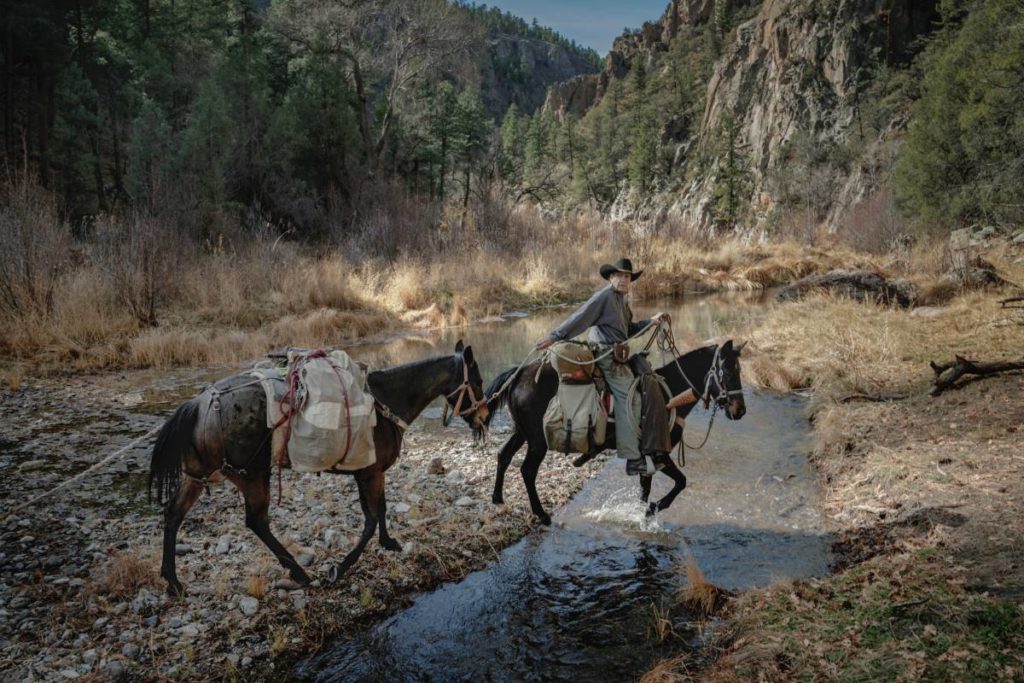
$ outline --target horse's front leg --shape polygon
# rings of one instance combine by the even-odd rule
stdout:
[[[186,477],[179,486],[175,497],[167,502],[164,513],[164,528],[162,561],[160,575],[168,582],[167,591],[170,596],[177,597],[184,595],[184,589],[176,575],[176,565],[175,550],[177,533],[187,513],[203,492],[204,485],[202,481],[196,478]]]
[[[527,454],[521,467],[521,471],[527,491],[532,511],[544,526],[551,526],[551,517],[544,509],[537,493],[535,483],[539,468],[547,452],[547,443],[541,438],[539,442],[529,443]]]
[[[497,461],[497,468],[492,501],[495,504],[503,504],[503,487],[505,474],[515,454],[527,439],[517,428],[498,452]]]
[[[245,505],[245,523],[272,552],[284,568],[288,570],[291,579],[302,585],[308,585],[311,581],[310,577],[272,533],[269,523],[269,509],[270,497],[269,470],[255,476],[235,479],[235,484],[243,494]]]
[[[361,535],[356,545],[341,562],[330,567],[328,574],[328,580],[333,583],[348,571],[360,557],[365,547],[376,531],[378,522],[378,512],[380,500],[383,495],[383,471],[374,466],[356,473],[360,504],[364,515],[364,527]]]
[[[677,496],[685,489],[687,482],[686,478],[682,471],[678,468],[669,455],[659,456],[657,463],[665,465],[661,471],[673,479],[674,484],[672,489],[656,503],[651,503],[648,508],[647,515],[650,516],[669,507]]]
[[[653,475],[642,475],[639,477],[641,488],[641,500],[646,503],[648,501],[652,484]]]

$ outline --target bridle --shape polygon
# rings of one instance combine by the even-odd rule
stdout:
[[[721,352],[723,346],[719,345],[716,349],[711,367],[705,377],[704,391],[701,398],[707,408],[711,399],[712,384],[714,384],[716,404],[720,407],[724,408],[732,397],[743,395],[743,389],[728,389],[726,385],[726,372]]]
[[[460,353],[457,357],[461,360],[463,371],[463,382],[454,390],[446,395],[443,411],[442,423],[446,428],[455,417],[462,417],[480,409],[487,404],[486,398],[482,396],[478,399],[469,377],[469,365]],[[469,401],[467,407],[462,408],[463,401],[468,397]],[[450,400],[458,395],[453,404]]]

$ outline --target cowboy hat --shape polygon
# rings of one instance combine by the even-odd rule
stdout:
[[[616,272],[621,272],[630,274],[632,282],[636,280],[642,275],[642,270],[634,271],[630,259],[626,258],[621,258],[613,264],[604,264],[600,266],[600,274],[605,280],[609,279],[612,274]]]

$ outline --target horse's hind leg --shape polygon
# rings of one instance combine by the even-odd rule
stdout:
[[[384,549],[394,552],[401,552],[402,548],[401,544],[390,536],[387,530],[386,521],[386,513],[387,507],[385,494],[382,488],[377,510],[377,514],[379,525],[379,542]]]
[[[516,430],[505,443],[499,451],[496,476],[492,501],[495,504],[503,504],[503,487],[505,474],[515,454],[527,439],[520,431]]]
[[[532,511],[544,525],[550,526],[551,519],[544,509],[537,493],[535,483],[539,468],[547,452],[546,442],[541,441],[535,445],[534,443],[529,444],[527,454],[521,467],[521,471],[527,491]]]
[[[666,454],[664,456],[664,466],[662,470],[665,474],[672,478],[674,482],[673,488],[663,497],[656,503],[651,503],[648,508],[647,512],[648,516],[652,515],[656,512],[667,509],[675,499],[685,488],[687,483],[687,479],[683,473],[672,460],[670,456]]]
[[[246,524],[272,552],[294,581],[307,586],[310,582],[310,577],[271,532],[268,513],[270,498],[269,471],[256,478],[241,478],[235,482],[245,499]]]
[[[200,480],[186,476],[179,486],[175,497],[167,502],[164,513],[164,528],[162,561],[160,574],[168,583],[167,592],[172,597],[178,597],[184,594],[184,589],[176,575],[176,565],[175,550],[177,533],[186,515],[203,491],[204,483]]]
[[[356,545],[339,564],[332,566],[329,570],[328,578],[332,583],[346,573],[359,558],[368,542],[373,536],[378,524],[377,514],[380,499],[383,495],[383,484],[384,476],[382,471],[370,467],[371,471],[368,475],[361,471],[356,474],[360,502],[364,517],[364,527],[360,538]]]

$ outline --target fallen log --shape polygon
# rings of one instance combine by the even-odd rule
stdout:
[[[932,361],[930,365],[935,374],[930,396],[937,396],[950,387],[961,377],[965,375],[984,376],[1008,371],[1024,369],[1024,358],[1019,360],[986,362],[970,360],[956,354],[954,362],[938,364]]]
[[[873,301],[879,303],[911,307],[917,299],[917,288],[913,283],[900,279],[890,279],[871,271],[852,271],[837,269],[826,273],[807,276],[781,289],[776,295],[776,300],[780,302],[798,300],[813,291],[823,291],[861,301]]]
[[[840,403],[847,403],[855,401],[878,402],[887,402],[904,400],[908,398],[908,395],[900,393],[879,393],[875,394],[855,393],[844,397],[840,399]]]

